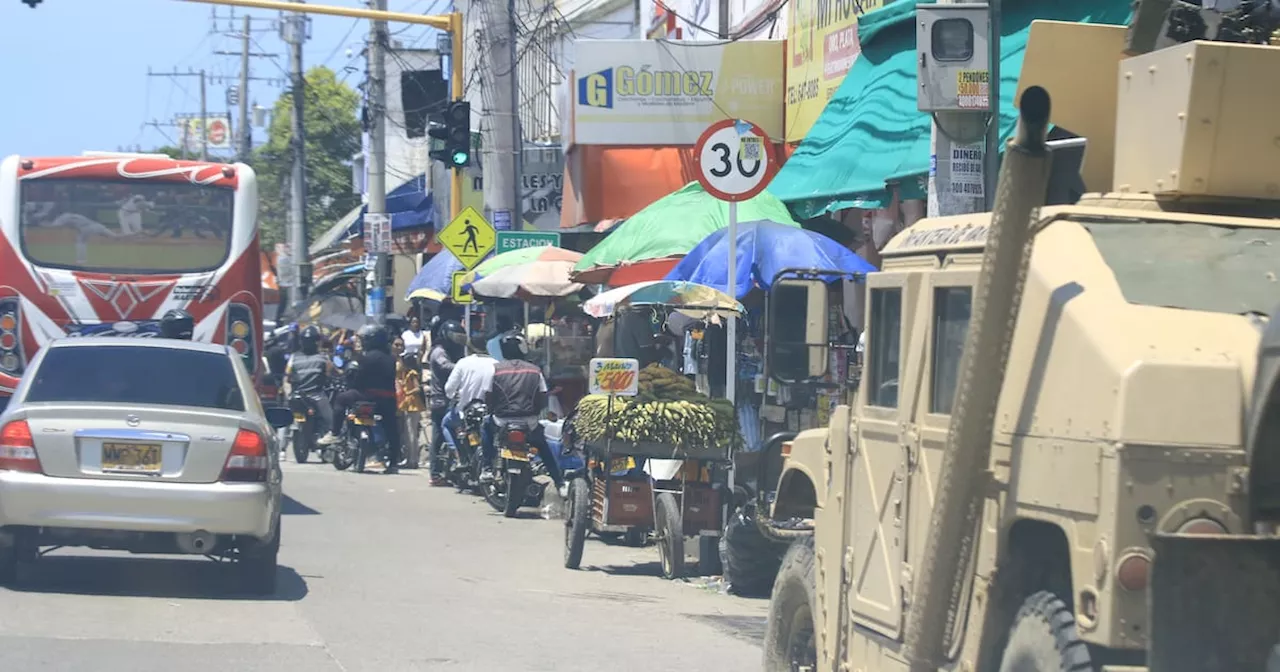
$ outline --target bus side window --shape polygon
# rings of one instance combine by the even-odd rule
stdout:
[[[934,294],[931,376],[929,413],[951,414],[959,374],[959,366],[971,317],[972,290],[969,286],[935,287]]]
[[[898,408],[898,387],[901,363],[902,288],[871,288],[870,293],[870,323],[864,359],[869,364],[868,385],[868,405],[887,408]]]

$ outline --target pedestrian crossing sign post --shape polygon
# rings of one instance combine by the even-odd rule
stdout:
[[[452,281],[451,298],[453,302],[460,305],[472,303],[473,299],[472,293],[468,289],[464,287],[464,279],[469,273],[469,271],[457,271],[452,274]]]
[[[484,217],[472,207],[467,207],[443,229],[437,234],[437,238],[442,246],[452,252],[465,269],[470,270],[480,263],[494,248],[496,243],[496,231]]]

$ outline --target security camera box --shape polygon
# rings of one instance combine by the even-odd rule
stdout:
[[[1280,70],[1280,47],[1199,41],[1179,45],[1121,60],[1119,71],[1114,179],[1116,191],[1280,200],[1280,88],[1275,77]]]

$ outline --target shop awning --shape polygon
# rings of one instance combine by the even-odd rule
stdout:
[[[391,220],[392,231],[396,232],[432,227],[436,224],[432,195],[426,187],[426,175],[422,174],[404,182],[387,194],[386,201],[386,208]],[[313,242],[309,249],[313,255],[363,233],[363,217],[368,209],[366,204],[349,212],[332,227]]]
[[[814,125],[768,188],[791,207],[800,218],[809,218],[840,209],[885,207],[890,202],[889,185],[896,184],[902,199],[924,198],[930,161],[930,115],[916,110],[915,0],[900,0],[868,14],[858,23],[862,53]],[[1013,101],[1031,22],[1038,19],[1091,23],[1126,24],[1131,11],[1129,0],[1076,0],[1066,3],[1049,0],[1005,0],[1002,13],[1000,116],[1002,139],[1011,135],[1017,120]]]

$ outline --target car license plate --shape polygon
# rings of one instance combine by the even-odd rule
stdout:
[[[501,457],[504,459],[508,459],[522,461],[529,461],[529,457],[527,451],[512,450],[504,447],[501,451]]]
[[[293,415],[294,421],[296,423],[302,423],[306,421],[306,415],[302,413],[295,412]]]
[[[149,444],[110,442],[104,442],[102,448],[102,472],[137,473],[159,473],[162,468],[162,452],[160,444]]]
[[[610,473],[614,474],[631,470],[637,466],[633,457],[620,457],[618,458],[613,458],[610,463]]]

